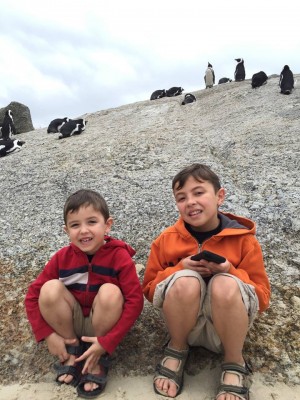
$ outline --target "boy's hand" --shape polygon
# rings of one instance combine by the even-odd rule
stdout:
[[[97,337],[90,337],[82,336],[81,340],[88,343],[92,343],[92,344],[79,358],[74,361],[79,362],[86,359],[86,361],[82,371],[83,375],[89,371],[93,370],[93,368],[97,365],[100,358],[102,354],[106,352],[104,348],[100,345],[97,339]]]
[[[70,355],[67,353],[65,344],[75,345],[77,340],[75,339],[65,339],[55,332],[54,332],[49,335],[49,336],[45,338],[45,340],[47,344],[49,352],[53,355],[57,356],[62,363],[69,359]]]
[[[225,273],[229,271],[231,263],[227,260],[224,263],[218,264],[214,262],[210,262],[203,259],[199,261],[197,261],[191,260],[191,257],[188,257],[184,259],[183,258],[182,263],[184,268],[193,270],[197,272],[203,277],[208,277],[212,275],[214,275],[218,273]]]

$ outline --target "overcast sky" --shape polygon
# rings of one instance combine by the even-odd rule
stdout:
[[[271,2],[254,0],[247,2],[233,0],[221,3],[213,1],[203,3],[199,0],[178,1],[174,0],[108,0],[104,2],[100,0],[25,0],[0,0],[0,108],[6,106],[12,101],[19,101],[30,108],[34,128],[46,127],[52,119],[66,117],[74,118],[81,115],[134,102],[148,99],[154,90],[182,86],[186,93],[204,88],[203,76],[208,62],[213,65],[217,81],[222,77],[233,78],[236,63],[235,58],[245,58],[246,79],[262,69],[269,75],[279,73],[287,63],[295,74],[300,72],[299,6],[295,3]]]

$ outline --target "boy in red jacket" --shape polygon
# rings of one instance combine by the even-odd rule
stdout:
[[[157,367],[153,383],[155,392],[168,397],[176,397],[182,389],[184,367],[189,351],[189,346],[202,346],[214,352],[224,353],[221,382],[216,399],[221,400],[229,399],[234,400],[249,399],[249,392],[243,381],[249,371],[242,354],[245,338],[256,314],[265,310],[269,306],[270,290],[269,281],[265,270],[261,248],[255,236],[255,224],[250,220],[217,210],[224,202],[225,194],[218,177],[209,167],[201,164],[192,164],[181,171],[173,178],[172,187],[180,217],[176,223],[163,231],[152,244],[143,282],[143,290],[146,298],[162,311],[171,340],[165,350],[163,359]],[[207,255],[197,261],[190,257],[205,250],[215,253],[224,259],[209,261]]]
[[[27,315],[37,341],[46,340],[49,352],[59,358],[60,364],[57,368],[57,382],[77,386],[78,396],[93,398],[97,396],[104,390],[109,364],[109,354],[112,353],[139,316],[143,307],[143,295],[132,257],[136,252],[127,244],[108,235],[113,222],[106,203],[100,194],[91,190],[79,190],[67,199],[64,208],[65,231],[68,235],[71,243],[57,252],[46,265],[41,273],[29,287],[25,300]]]

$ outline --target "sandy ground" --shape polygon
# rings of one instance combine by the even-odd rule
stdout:
[[[49,376],[49,381],[35,384],[28,384],[20,385],[16,384],[8,386],[0,386],[0,400],[69,400],[77,398],[76,389],[64,385],[60,387],[52,381],[53,376]],[[162,399],[166,397],[156,395],[152,389],[152,376],[132,377],[119,377],[111,376],[108,381],[105,392],[98,397],[99,399],[114,400],[147,400]],[[177,398],[179,400],[213,400],[218,380],[219,370],[211,370],[205,369],[197,376],[185,376],[185,383],[183,391]],[[264,383],[264,377],[256,372],[253,376],[253,381],[250,392],[250,396],[251,400],[300,400],[300,385],[296,386],[289,386],[278,382],[273,385]]]

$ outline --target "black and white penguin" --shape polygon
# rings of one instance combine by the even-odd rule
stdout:
[[[182,87],[171,87],[170,89],[166,90],[166,96],[168,97],[172,97],[176,96],[181,95],[184,90]]]
[[[81,119],[73,120],[71,119],[63,125],[60,129],[59,137],[58,138],[60,139],[72,136],[73,135],[78,135],[82,133],[85,130],[87,122],[85,119]]]
[[[220,84],[232,82],[233,81],[229,78],[225,77],[224,78],[220,78],[218,82],[218,84]]]
[[[3,157],[9,154],[21,149],[21,148],[25,143],[26,142],[16,139],[0,139],[0,157]]]
[[[47,129],[47,133],[55,133],[59,132],[61,127],[67,122],[69,121],[69,118],[67,117],[63,118],[58,118],[51,121]]]
[[[294,87],[294,79],[293,74],[288,65],[285,65],[280,75],[279,85],[281,89],[281,93],[283,94],[287,94],[287,95],[291,93]]]
[[[245,80],[245,73],[244,60],[241,58],[236,59],[234,60],[238,62],[237,63],[234,75],[235,81],[241,81]]]
[[[205,72],[204,80],[205,82],[206,88],[212,88],[215,82],[215,76],[213,68],[213,66],[208,61],[208,65],[207,68]]]
[[[12,135],[17,133],[16,132],[16,131],[13,120],[13,114],[11,110],[9,109],[10,110],[6,110],[4,118],[2,124],[1,129],[2,139],[7,140],[12,139]]]
[[[186,95],[185,93],[184,99],[181,104],[184,105],[190,103],[196,102],[196,98],[193,94],[189,93],[187,93]]]
[[[164,89],[162,90],[158,90],[154,91],[151,95],[150,100],[154,100],[165,97],[166,95],[166,90]]]

